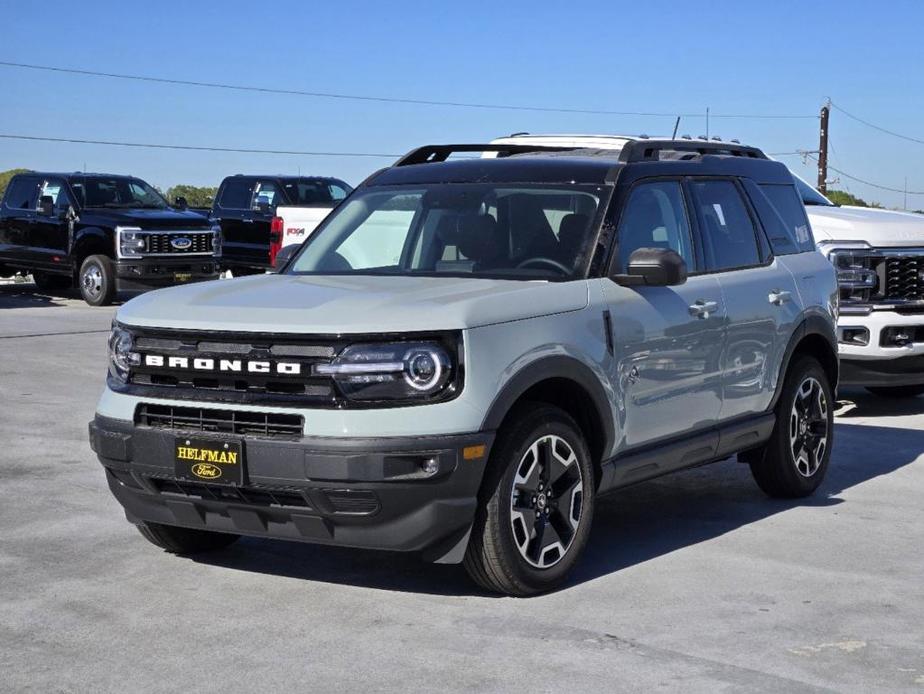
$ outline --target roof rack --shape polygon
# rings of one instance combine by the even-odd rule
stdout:
[[[766,155],[758,148],[728,142],[690,139],[685,138],[670,140],[643,140],[629,141],[620,151],[619,160],[623,163],[657,160],[660,152],[666,151],[704,155],[721,155],[763,159],[767,159]]]
[[[566,151],[579,149],[571,146],[552,146],[537,144],[516,145],[508,144],[452,144],[448,145],[426,145],[413,150],[397,161],[393,166],[404,166],[416,164],[442,162],[455,153],[474,152],[497,152],[499,157],[504,157],[517,154],[546,151]]]

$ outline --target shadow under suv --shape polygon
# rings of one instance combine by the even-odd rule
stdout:
[[[639,141],[611,154],[523,145],[424,146],[369,178],[338,207],[301,248],[293,247],[281,273],[154,292],[120,307],[110,340],[110,373],[89,434],[113,492],[146,539],[171,552],[190,553],[228,546],[241,534],[421,553],[426,560],[463,563],[472,577],[489,590],[524,596],[559,586],[585,549],[598,493],[738,454],[765,493],[792,498],[811,494],[823,480],[831,456],[834,391],[838,376],[835,318],[837,291],[834,269],[815,249],[801,205],[779,209],[770,200],[797,195],[790,172],[752,147],[713,142]],[[495,152],[494,158],[453,158],[454,153]]]

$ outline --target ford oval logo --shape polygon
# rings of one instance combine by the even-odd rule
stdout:
[[[210,463],[197,463],[191,467],[191,472],[197,477],[204,479],[215,479],[221,477],[222,473],[221,469],[217,466]]]
[[[187,237],[178,237],[170,240],[170,245],[175,249],[180,251],[189,249],[192,245],[192,240]]]

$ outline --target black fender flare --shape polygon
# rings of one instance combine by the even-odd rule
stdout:
[[[838,362],[838,346],[836,329],[832,323],[831,317],[826,313],[818,313],[808,314],[794,331],[788,343],[781,363],[775,390],[768,410],[772,410],[776,407],[791,360],[799,343],[805,338],[811,335],[818,335],[826,341],[833,352],[835,368],[835,377],[831,385],[835,393],[837,388]]]
[[[116,253],[114,243],[114,231],[99,227],[92,226],[78,229],[74,232],[73,247],[72,254],[75,260],[75,264],[83,248],[88,245],[97,246],[105,246],[107,250],[106,255],[114,258]]]
[[[575,357],[560,355],[553,355],[538,358],[525,366],[505,383],[492,402],[482,423],[482,431],[494,431],[498,429],[506,416],[517,401],[532,387],[544,381],[557,378],[572,381],[588,393],[602,429],[604,439],[602,451],[604,460],[610,453],[615,439],[615,429],[612,408],[604,386],[592,369]]]

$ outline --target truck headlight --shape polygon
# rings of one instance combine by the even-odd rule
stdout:
[[[108,341],[109,353],[109,373],[115,378],[124,383],[128,381],[132,367],[140,364],[141,360],[140,354],[134,351],[133,334],[114,324]]]
[[[355,344],[347,347],[330,363],[315,366],[315,374],[331,376],[348,399],[363,401],[428,400],[440,397],[455,388],[459,370],[447,348],[436,341]]]
[[[817,244],[819,249],[835,267],[841,301],[857,301],[866,302],[879,285],[879,277],[876,267],[879,261],[879,256],[869,244],[853,242],[825,242]]]
[[[118,251],[119,257],[139,257],[146,249],[146,239],[140,227],[116,227],[116,241],[118,245]]]

